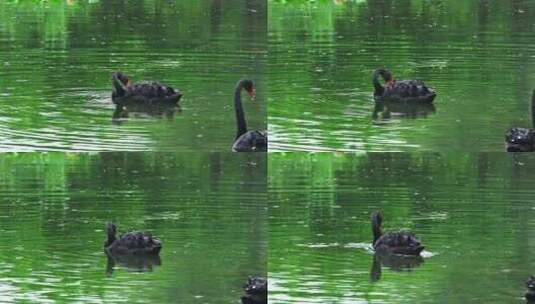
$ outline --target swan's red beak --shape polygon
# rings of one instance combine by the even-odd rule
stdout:
[[[256,90],[253,88],[249,90],[247,90],[248,95],[250,96],[253,101],[255,100],[256,96]]]

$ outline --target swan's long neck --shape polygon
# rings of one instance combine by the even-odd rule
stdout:
[[[375,245],[376,241],[382,236],[382,232],[380,224],[377,222],[377,218],[375,216],[372,220],[373,241],[373,243],[371,244]]]
[[[242,105],[241,98],[242,85],[243,84],[239,83],[236,88],[235,93],[235,111],[236,115],[237,131],[236,139],[247,132],[247,126],[246,122]]]
[[[531,110],[532,120],[533,128],[535,128],[535,89],[533,92],[531,106]]]
[[[125,86],[119,78],[115,75],[113,75],[113,78],[114,94],[115,92],[117,97],[125,95],[127,90],[126,86]]]
[[[116,237],[114,233],[108,232],[107,236],[108,236],[107,240],[105,244],[106,247],[110,246],[112,243],[116,241]]]
[[[383,95],[384,91],[384,87],[382,86],[380,81],[379,78],[381,75],[380,71],[379,70],[375,70],[373,74],[373,83],[375,90],[374,95]]]

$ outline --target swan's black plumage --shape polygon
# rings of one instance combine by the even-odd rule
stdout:
[[[112,76],[113,89],[112,100],[115,104],[123,106],[134,104],[142,104],[146,105],[159,104],[177,105],[182,95],[179,91],[158,82],[152,81],[144,81],[136,83],[132,83],[128,76],[120,72],[116,72]]]
[[[506,144],[506,148],[508,152],[531,152],[535,151],[535,129],[531,129],[527,128],[512,128],[506,133],[505,140]],[[534,128],[535,128],[535,89],[533,92],[531,106],[532,123]]]
[[[374,97],[378,100],[396,102],[419,103],[432,103],[436,96],[435,91],[427,87],[424,82],[417,80],[402,80],[400,81],[394,80],[391,72],[385,69],[378,69],[374,71],[372,80],[374,87]],[[385,82],[384,87],[381,83],[379,77],[382,77]]]
[[[117,239],[116,234],[117,226],[112,223],[107,223],[106,230],[107,228],[107,239],[104,245],[105,252],[110,255],[138,254],[155,255],[159,254],[162,247],[161,242],[157,239],[152,237],[152,235],[147,233],[136,231],[123,234]]]
[[[404,255],[419,255],[424,248],[413,233],[406,231],[388,232],[384,234],[382,232],[382,215],[378,212],[374,212],[371,217],[372,229],[374,238],[372,244],[376,252],[388,253]]]
[[[249,278],[246,285],[244,287],[245,295],[241,297],[242,304],[267,304],[267,279],[259,277],[255,277],[253,278]]]
[[[533,275],[529,277],[526,283],[526,288],[527,286],[528,291],[525,295],[525,297],[528,301],[533,302],[535,302],[535,275],[534,277]]]
[[[259,131],[261,130],[248,131],[241,100],[241,92],[244,88],[253,99],[255,95],[254,83],[250,80],[241,80],[236,84],[234,103],[236,116],[237,134],[232,149],[236,152],[263,152],[267,151],[267,133],[265,130]]]

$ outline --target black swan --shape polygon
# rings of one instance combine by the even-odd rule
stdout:
[[[151,234],[136,231],[123,234],[118,238],[116,238],[116,232],[117,228],[115,224],[111,223],[107,223],[106,227],[107,233],[107,239],[104,245],[105,251],[108,255],[116,256],[117,255],[158,255],[162,247],[161,242],[157,239],[153,238]]]
[[[150,81],[144,81],[136,83],[132,83],[128,76],[120,72],[116,72],[112,76],[113,89],[112,100],[115,104],[122,106],[143,104],[146,105],[162,104],[171,105],[177,105],[182,95],[179,91],[158,82]]]
[[[401,81],[394,80],[391,72],[385,69],[376,69],[373,74],[373,84],[375,89],[374,94],[375,99],[381,101],[416,103],[432,103],[436,96],[435,91],[427,87],[422,81],[416,80],[399,80]],[[379,78],[381,76],[385,82],[385,86],[381,85]]]
[[[535,276],[530,276],[527,281],[526,284],[528,291],[525,295],[525,298],[530,302],[535,302]]]
[[[415,235],[407,231],[388,232],[383,235],[381,227],[382,221],[382,215],[378,212],[373,212],[371,218],[373,237],[373,247],[376,253],[384,253],[404,255],[411,255],[415,256],[420,255],[420,253],[424,248],[419,240],[415,236]]]
[[[507,132],[505,137],[506,145],[507,152],[531,152],[535,151],[535,129],[521,128],[512,128]],[[533,92],[531,106],[532,123],[535,128],[535,89]]]
[[[240,80],[237,84],[235,90],[235,103],[234,103],[237,122],[237,134],[233,145],[232,150],[236,152],[267,152],[267,132],[258,130],[248,131],[241,100],[241,93],[242,89],[245,89],[252,99],[255,97],[255,90],[253,81],[249,80]]]
[[[244,287],[245,295],[241,297],[242,304],[267,304],[267,279],[258,277],[253,278],[249,278],[247,283]]]

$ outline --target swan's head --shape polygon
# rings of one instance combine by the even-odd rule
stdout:
[[[508,152],[530,152],[535,151],[535,130],[528,129],[524,128],[512,128],[507,132],[505,140],[506,144],[506,148]]]
[[[244,79],[239,81],[238,86],[239,88],[243,88],[254,101],[255,95],[256,97],[256,92],[255,88],[254,83],[252,80],[246,79]]]
[[[123,85],[128,86],[131,84],[131,81],[128,76],[124,74],[121,72],[116,72],[112,74],[112,79],[116,79],[120,81]]]
[[[116,225],[110,222],[109,221],[106,225],[106,229],[108,237],[109,236],[115,236],[117,228]]]
[[[379,69],[378,69],[374,72],[376,73],[382,77],[386,83],[393,81],[393,76],[391,72],[387,69],[385,68],[381,68]]]

